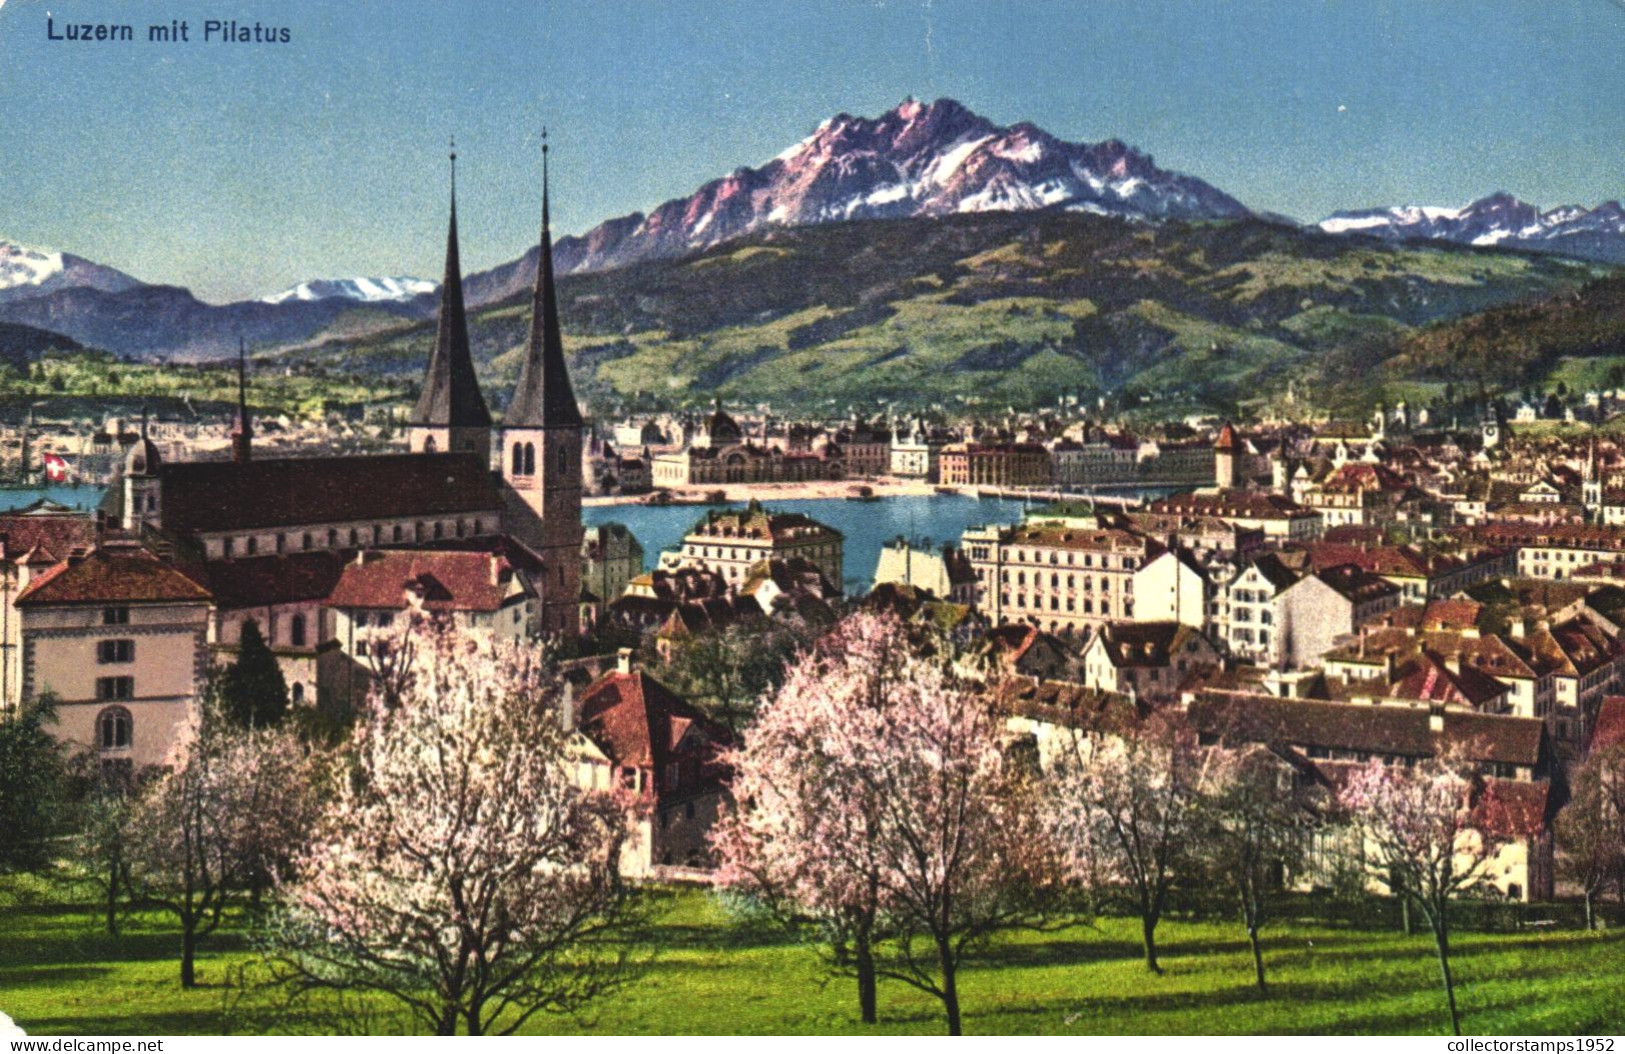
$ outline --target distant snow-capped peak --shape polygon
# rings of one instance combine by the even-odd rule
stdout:
[[[362,277],[312,280],[261,298],[264,303],[279,304],[291,301],[313,301],[331,299],[346,299],[361,302],[395,302],[406,301],[427,293],[433,293],[438,287],[436,282],[408,276],[388,276],[384,277]]]
[[[1335,234],[1361,234],[1393,239],[1431,239],[1483,246],[1502,246],[1541,251],[1614,262],[1625,262],[1625,212],[1615,200],[1590,209],[1577,205],[1562,205],[1544,212],[1510,194],[1500,192],[1459,207],[1403,206],[1338,212],[1318,223],[1320,230]]]
[[[23,286],[40,286],[66,269],[62,252],[32,248],[0,239],[0,290]]]

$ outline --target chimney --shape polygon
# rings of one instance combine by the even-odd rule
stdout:
[[[1429,729],[1431,733],[1438,734],[1444,732],[1444,708],[1441,704],[1429,707]]]
[[[632,665],[633,649],[624,647],[617,650],[617,658],[616,669],[618,674],[630,674],[632,671]]]
[[[576,714],[575,697],[575,685],[567,679],[563,685],[560,701],[560,718],[561,726],[566,733],[575,731]]]

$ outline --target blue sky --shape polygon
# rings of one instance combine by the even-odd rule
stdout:
[[[147,279],[186,285],[212,302],[263,294],[308,278],[360,274],[439,275],[444,223],[446,138],[457,134],[464,267],[472,271],[509,260],[535,241],[539,210],[537,132],[544,120],[553,131],[556,230],[578,233],[609,217],[648,208],[741,165],[762,163],[838,111],[874,116],[907,97],[951,96],[1000,123],[1029,120],[1066,139],[1121,138],[1259,208],[1314,220],[1335,209],[1394,203],[1457,204],[1503,188],[1544,207],[1624,196],[1625,0],[1070,0],[595,0],[576,3],[455,0],[0,0],[0,237],[71,251]],[[197,36],[206,17],[289,28],[291,44],[146,43],[147,24],[186,18]],[[76,44],[46,40],[46,21],[133,23],[137,42]]]

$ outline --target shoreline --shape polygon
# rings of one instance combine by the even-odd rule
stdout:
[[[726,494],[725,501],[730,504],[744,503],[752,499],[763,501],[842,499],[854,496],[860,487],[868,488],[877,497],[929,496],[936,493],[936,486],[921,480],[872,479],[851,481],[813,481],[778,483],[740,483],[690,487],[667,491],[674,497],[673,506],[689,504],[711,504],[705,496],[720,490]],[[634,505],[644,505],[649,494],[634,495],[604,495],[582,496],[583,507]]]

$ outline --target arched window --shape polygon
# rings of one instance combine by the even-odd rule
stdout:
[[[290,643],[296,647],[302,647],[306,645],[306,623],[305,616],[301,614],[295,614],[290,621]]]
[[[433,453],[437,452],[437,444],[434,436],[430,435],[425,438],[423,445],[423,452],[428,453]]]
[[[535,445],[527,442],[524,446],[524,475],[535,475]]]
[[[290,696],[291,702],[295,705],[299,705],[304,703],[306,698],[306,691],[303,683],[295,683],[290,690]]]
[[[101,751],[126,750],[130,748],[132,742],[133,724],[129,711],[122,707],[108,707],[99,714],[97,720],[97,742]]]
[[[511,475],[517,476],[524,474],[523,446],[519,443],[515,442],[512,449],[512,458]]]

